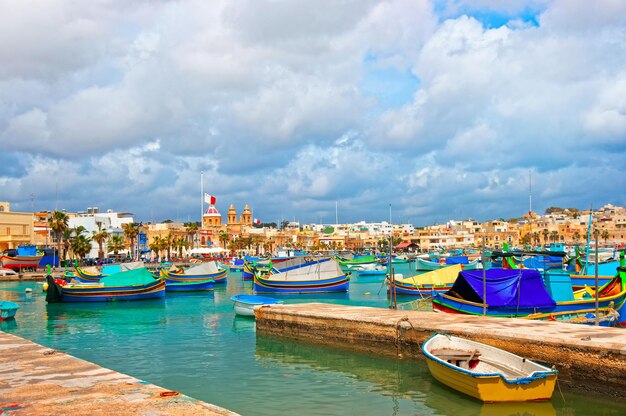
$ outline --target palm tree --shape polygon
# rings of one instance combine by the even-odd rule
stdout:
[[[130,222],[132,223],[122,224],[123,229],[125,238],[130,241],[130,248],[129,252],[131,253],[131,258],[135,258],[132,254],[135,247],[135,240],[139,233],[139,223]]]
[[[550,238],[553,242],[557,242],[559,237],[559,235],[558,231],[552,231],[550,234]]]
[[[182,253],[183,249],[187,249],[189,248],[191,244],[189,242],[186,238],[181,236],[181,237],[174,239],[174,246],[178,252],[178,256],[182,258]]]
[[[80,263],[84,257],[90,252],[91,248],[91,238],[85,236],[80,234],[72,240],[71,244],[73,253],[79,258]]]
[[[608,239],[609,239],[610,235],[608,231],[609,230],[603,230],[601,233],[601,238],[604,239],[605,245],[606,247],[607,243]]]
[[[219,235],[219,240],[223,248],[226,248],[228,245],[230,239],[229,236],[230,235],[226,232],[224,232]]]
[[[543,237],[544,246],[546,243],[547,245],[548,239],[548,237],[550,233],[548,230],[549,229],[543,229],[541,233]]]
[[[64,248],[62,256],[63,261],[65,261],[67,255],[71,248],[71,242],[73,238],[74,230],[70,228],[66,228],[62,233],[63,247]]]
[[[577,242],[579,241],[581,236],[579,231],[575,231],[573,235],[573,236],[575,243],[579,243]]]
[[[68,224],[69,218],[66,213],[61,211],[56,210],[53,211],[48,219],[49,226],[53,233],[57,241],[57,253],[60,254],[61,250],[62,236],[64,231],[68,228]]]
[[[162,238],[159,236],[155,236],[152,243],[149,244],[149,246],[150,250],[154,252],[156,254],[156,258],[159,259],[160,255],[160,251],[162,250]]]
[[[122,235],[116,234],[117,235],[112,235],[108,240],[107,248],[109,252],[113,252],[116,257],[120,251],[123,250],[125,246],[124,239]]]
[[[167,249],[167,260],[170,261],[171,259],[171,251],[173,244],[173,235],[172,237],[171,233],[168,233],[164,239],[164,243],[165,247],[163,247]]]
[[[97,224],[98,230],[96,231],[97,230],[92,231],[92,239],[98,243],[99,250],[98,253],[99,262],[102,262],[104,257],[103,247],[103,243],[105,242],[108,237],[108,233],[107,231],[102,229],[101,226],[101,222],[97,222]]]
[[[198,231],[199,229],[198,223],[194,222],[186,222],[188,223],[184,223],[185,229],[185,234],[188,238],[188,240],[192,245],[194,240],[193,237]]]

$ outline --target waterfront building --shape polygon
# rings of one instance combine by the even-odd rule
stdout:
[[[12,212],[11,207],[9,202],[0,202],[0,251],[17,248],[19,245],[30,244],[34,241],[33,213]]]

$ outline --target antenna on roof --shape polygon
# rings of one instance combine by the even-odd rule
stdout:
[[[532,184],[531,169],[529,169],[529,215],[531,215],[532,211]]]

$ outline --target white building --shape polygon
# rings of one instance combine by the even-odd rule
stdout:
[[[109,209],[104,213],[100,213],[98,207],[90,208],[85,212],[79,212],[74,216],[70,216],[68,220],[68,226],[70,229],[82,226],[85,230],[82,234],[91,238],[93,236],[93,232],[98,230],[98,225],[102,230],[106,230],[109,235],[123,235],[123,231],[122,224],[134,223],[134,218],[132,213],[118,213]],[[97,258],[99,249],[96,241],[92,240],[92,246],[91,250],[86,256],[90,258]],[[106,258],[106,242],[104,249]]]

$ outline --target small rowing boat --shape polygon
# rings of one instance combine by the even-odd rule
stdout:
[[[0,300],[0,320],[3,320],[13,318],[19,308],[19,306],[17,303],[8,301],[4,301]]]
[[[422,351],[426,357],[429,370],[435,379],[454,389],[484,402],[510,402],[543,401],[550,400],[557,380],[557,371],[503,350],[477,342],[449,335],[436,334],[423,344]]]
[[[243,294],[239,294],[231,297],[231,299],[234,303],[234,310],[237,315],[254,317],[254,307],[264,305],[280,304],[284,302],[274,298],[262,296],[254,295]]]

